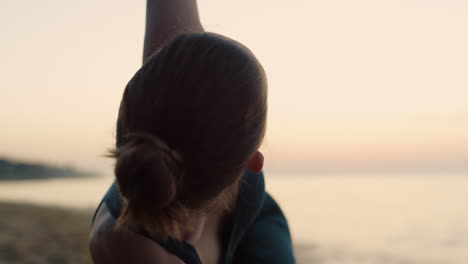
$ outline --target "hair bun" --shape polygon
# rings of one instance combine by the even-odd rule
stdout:
[[[115,172],[120,192],[126,200],[128,209],[136,212],[133,213],[142,212],[159,211],[169,206],[176,196],[178,182],[182,177],[181,157],[178,153],[170,149],[168,145],[161,139],[146,133],[135,133],[126,135],[124,144],[113,152],[113,155],[116,159]]]

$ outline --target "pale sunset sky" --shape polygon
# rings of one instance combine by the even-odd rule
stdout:
[[[266,157],[266,168],[273,171],[384,170],[392,169],[415,170],[468,170],[468,0],[330,0],[324,1],[226,0],[198,0],[202,22],[206,30],[222,34],[242,42],[254,52],[266,70],[269,82],[269,126],[263,150]],[[0,5],[0,70],[2,86],[0,100],[0,156],[71,165],[110,174],[112,162],[100,156],[113,144],[118,105],[126,83],[141,65],[144,23],[145,1],[89,0],[1,0]]]

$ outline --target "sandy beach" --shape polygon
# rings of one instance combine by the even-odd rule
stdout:
[[[80,264],[93,263],[90,257],[88,249],[88,237],[92,215],[93,211],[89,210],[66,209],[58,207],[33,205],[25,203],[5,202],[0,202],[0,263],[5,264]],[[300,251],[308,250],[303,245],[297,249]],[[302,259],[299,263],[311,263]]]
[[[0,202],[0,263],[11,264],[18,264],[22,263],[35,264],[81,264],[92,263],[87,246],[88,235],[92,213],[88,211],[69,210],[56,207],[49,207],[22,203],[4,202]]]

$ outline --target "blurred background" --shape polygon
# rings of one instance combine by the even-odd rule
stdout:
[[[231,1],[197,0],[205,30],[226,35],[243,43],[253,51],[265,68],[269,82],[269,111],[267,136],[263,147],[267,190],[279,201],[289,221],[299,263],[448,263],[459,264],[468,262],[468,14],[468,2],[464,0],[429,0],[379,1],[371,0],[289,1],[245,0]],[[144,27],[145,1],[2,0],[0,4],[0,73],[2,83],[0,107],[0,263],[89,263],[86,246],[91,214],[112,181],[112,160],[101,157],[113,144],[118,106],[126,83],[141,65]]]

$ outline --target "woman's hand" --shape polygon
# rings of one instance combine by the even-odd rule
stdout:
[[[196,0],[147,0],[146,17],[146,25],[143,54],[143,63],[147,61],[149,57],[165,44],[164,43],[178,35],[183,33],[194,32],[203,32],[204,30],[200,21]]]

